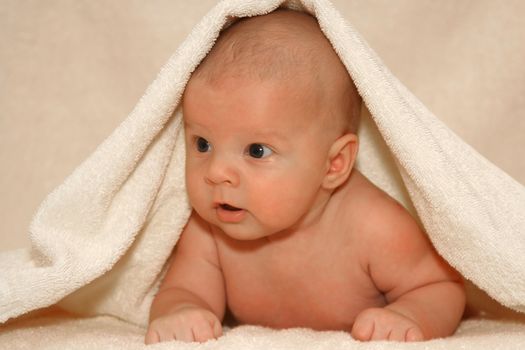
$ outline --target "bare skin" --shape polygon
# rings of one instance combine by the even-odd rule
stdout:
[[[227,305],[237,321],[243,324],[256,324],[276,328],[307,327],[319,330],[342,330],[350,332],[354,338],[361,340],[381,340],[414,341],[446,336],[453,333],[461,317],[464,304],[463,287],[456,273],[439,258],[415,223],[401,207],[355,171],[347,185],[334,195],[321,220],[304,232],[286,233],[248,241],[235,240],[227,236],[222,230],[210,226],[194,213],[178,245],[174,260],[152,309],[152,323],[145,341],[152,343],[176,339],[184,341],[203,341],[221,336],[220,324]],[[358,187],[358,193],[350,191],[353,186]]]
[[[194,211],[173,254],[170,267],[151,308],[149,328],[145,340],[148,344],[172,340],[204,342],[222,335],[221,323],[227,308],[239,323],[261,325],[275,328],[304,327],[320,330],[345,330],[358,340],[416,341],[451,335],[455,331],[464,309],[465,297],[460,276],[440,258],[414,220],[402,207],[353,168],[358,146],[357,136],[343,127],[344,123],[329,123],[334,114],[325,112],[340,101],[340,95],[326,93],[321,81],[271,79],[262,81],[251,77],[218,77],[212,82],[203,78],[192,78],[187,86],[183,104],[187,153],[186,178],[188,193]],[[348,77],[332,72],[329,85],[344,85]],[[338,60],[322,66],[346,72]],[[295,18],[286,18],[287,25]]]

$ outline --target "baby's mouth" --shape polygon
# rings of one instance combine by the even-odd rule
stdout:
[[[244,209],[236,207],[226,203],[217,203],[216,210],[217,219],[223,223],[229,224],[233,224],[240,223],[244,219],[246,215],[246,211]]]
[[[224,210],[231,211],[239,211],[243,209],[239,208],[238,208],[225,203],[221,204],[219,204],[219,207]]]

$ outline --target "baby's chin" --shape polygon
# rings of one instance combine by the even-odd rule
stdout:
[[[219,223],[218,225],[214,225],[220,230],[227,236],[232,239],[243,241],[252,241],[264,238],[272,234],[254,228],[247,225],[237,224],[229,224]]]
[[[212,218],[208,222],[225,235],[232,239],[243,241],[252,241],[262,239],[272,235],[277,231],[258,225],[249,212],[245,212],[243,220],[239,222],[223,222],[216,218]]]

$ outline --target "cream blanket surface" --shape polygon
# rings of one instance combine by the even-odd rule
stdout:
[[[220,3],[202,20],[170,59],[129,116],[95,152],[43,202],[30,227],[32,248],[0,254],[0,322],[12,320],[0,328],[0,348],[73,348],[77,349],[112,348],[141,349],[150,305],[160,282],[168,258],[190,213],[184,182],[184,148],[180,100],[191,73],[211,48],[223,27],[236,18],[266,14],[283,5],[313,14],[353,79],[366,104],[358,166],[363,173],[417,215],[438,252],[467,279],[473,282],[502,304],[518,311],[525,311],[525,188],[486,160],[455,135],[423,106],[386,68],[363,40],[326,0],[228,0]],[[220,339],[203,344],[166,343],[153,346],[159,348],[312,348],[376,349],[381,348],[519,348],[525,344],[525,325],[506,321],[467,320],[453,337],[415,344],[359,343],[343,332],[316,332],[304,329],[276,330],[245,326],[230,330]],[[23,314],[57,304],[69,313],[34,314],[18,319]]]

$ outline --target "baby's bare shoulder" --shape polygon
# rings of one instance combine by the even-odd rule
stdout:
[[[417,228],[417,223],[407,210],[398,202],[375,185],[363,175],[357,172],[353,175],[350,183],[344,191],[342,202],[344,203],[344,211],[355,214],[356,215],[345,216],[350,220],[358,221],[360,229],[372,235],[383,233],[387,227],[389,232],[394,228]]]
[[[403,206],[369,182],[359,182],[359,186],[354,191],[353,209],[355,214],[350,216],[358,222],[358,234],[361,258],[376,286],[390,297],[394,298],[418,284],[430,283],[434,281],[457,279],[457,275],[436,252],[427,236],[419,226],[417,222]]]
[[[359,173],[350,188],[345,194],[345,206],[344,211],[349,214],[345,216],[346,224],[354,227],[355,234],[359,235],[359,239],[367,249],[366,253],[372,256],[376,254],[383,256],[390,254],[395,258],[399,255],[407,253],[424,252],[432,248],[425,234],[421,229],[417,222],[403,206]]]

